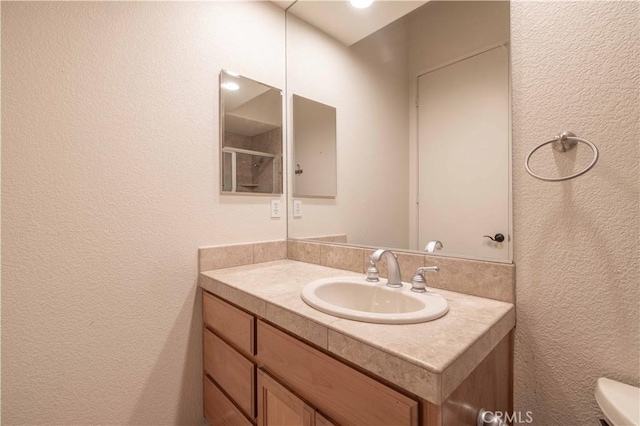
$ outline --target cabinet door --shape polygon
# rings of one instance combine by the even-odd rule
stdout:
[[[258,426],[314,426],[314,409],[307,405],[299,398],[262,370],[258,370]]]
[[[325,417],[317,411],[316,411],[314,416],[315,420],[315,426],[337,426],[337,425]]]

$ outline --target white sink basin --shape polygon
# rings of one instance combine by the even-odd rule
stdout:
[[[367,282],[364,277],[337,277],[333,278],[315,280],[304,287],[301,294],[302,299],[313,308],[335,316],[365,322],[391,324],[407,324],[424,322],[436,319],[446,314],[448,310],[448,302],[440,295],[432,292],[418,293],[410,291],[411,285],[404,283],[403,288],[390,288],[386,286],[386,278],[376,283]]]

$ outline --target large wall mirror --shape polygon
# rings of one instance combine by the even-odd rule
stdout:
[[[282,194],[282,162],[283,133],[282,94],[281,90],[224,70],[220,72],[221,174],[221,194]]]
[[[509,1],[376,1],[367,9],[356,9],[347,1],[297,1],[287,11],[287,104],[292,115],[293,94],[336,108],[336,194],[334,198],[314,198],[294,190],[296,163],[290,152],[288,174],[290,203],[302,203],[301,214],[289,216],[288,237],[418,251],[435,250],[434,254],[506,262],[512,259],[511,219],[510,142]],[[292,152],[296,143],[293,125],[289,125],[288,142]]]

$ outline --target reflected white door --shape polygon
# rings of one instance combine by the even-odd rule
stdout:
[[[418,77],[419,95],[418,141],[419,145],[419,243],[422,250],[429,240],[441,240],[444,246],[443,253],[482,258],[507,260],[509,256],[509,185],[509,85],[508,48],[499,47]],[[495,243],[482,236],[498,234],[506,236],[504,243]]]

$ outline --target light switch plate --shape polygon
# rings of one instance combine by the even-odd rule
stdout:
[[[272,199],[271,202],[271,218],[278,218],[282,217],[281,206],[281,200],[279,199]]]
[[[293,217],[296,218],[301,218],[302,216],[302,201],[300,200],[294,200],[293,203]]]

